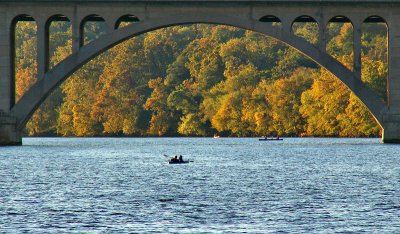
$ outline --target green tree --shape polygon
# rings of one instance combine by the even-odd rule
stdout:
[[[183,134],[181,135],[198,136],[205,136],[207,135],[207,131],[205,123],[202,121],[200,117],[195,114],[191,113],[181,117],[181,122],[179,125],[178,129],[178,133]]]

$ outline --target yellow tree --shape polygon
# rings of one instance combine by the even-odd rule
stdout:
[[[306,90],[310,88],[314,80],[318,74],[315,70],[304,68],[297,68],[289,78],[280,79],[276,81],[270,86],[266,94],[266,96],[270,106],[271,125],[269,126],[269,130],[280,135],[288,135],[295,136],[304,132],[305,120],[300,114],[301,98],[301,94]]]
[[[305,133],[311,136],[339,136],[341,131],[338,118],[339,114],[343,114],[348,104],[350,92],[339,80],[330,73],[324,69],[322,69],[318,78],[315,79],[310,90],[305,91],[301,96],[301,103],[300,112],[303,117],[307,119],[307,125]]]

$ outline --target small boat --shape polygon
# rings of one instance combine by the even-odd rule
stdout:
[[[181,156],[180,154],[178,159],[178,155],[173,156],[175,157],[170,157],[170,159],[168,161],[169,164],[188,164],[190,162],[194,162],[192,161],[186,160],[188,161],[183,160],[182,154]],[[168,155],[164,155],[165,157],[169,157]]]
[[[269,137],[271,138],[265,137],[261,137],[263,138],[259,138],[259,141],[281,141],[284,139],[277,137]]]
[[[187,164],[191,161],[168,161],[169,164]]]
[[[219,138],[221,137],[216,134],[214,134],[213,138]]]

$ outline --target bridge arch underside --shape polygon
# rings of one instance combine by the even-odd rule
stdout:
[[[175,15],[167,17],[162,17],[136,23],[110,32],[100,37],[94,41],[80,48],[78,52],[72,54],[46,73],[43,78],[37,81],[25,94],[11,110],[11,114],[17,118],[17,130],[22,131],[30,118],[43,101],[47,98],[49,94],[77,70],[99,54],[116,45],[131,38],[141,34],[163,28],[178,25],[199,23],[227,25],[257,32],[281,41],[290,46],[296,49],[332,73],[346,85],[364,104],[371,112],[381,126],[383,122],[382,114],[385,110],[386,105],[383,100],[360,80],[356,78],[353,72],[325,52],[301,38],[284,31],[279,28],[248,17],[239,17],[225,16],[220,14],[216,15],[205,14],[203,15]]]

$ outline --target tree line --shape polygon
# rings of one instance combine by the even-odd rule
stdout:
[[[216,133],[225,136],[249,136],[270,135],[293,136],[335,136],[358,137],[379,136],[381,129],[364,105],[334,76],[294,49],[278,41],[258,33],[221,25],[194,24],[164,28],[135,37],[118,45],[98,56],[76,72],[56,90],[50,96],[35,113],[26,126],[26,134],[32,136],[58,135],[64,136],[211,136]],[[363,27],[362,42],[362,80],[386,100],[386,82],[388,70],[385,26],[381,24],[367,24]],[[16,28],[16,95],[17,101],[36,80],[36,26],[29,22],[19,22]],[[329,41],[327,51],[351,70],[353,61],[352,26],[348,23],[329,25]],[[71,54],[71,28],[65,21],[51,24],[50,43],[51,67]],[[295,27],[294,32],[314,44],[319,31],[313,23],[305,23]],[[85,41],[90,42],[101,34],[102,25],[93,23],[85,25]]]

